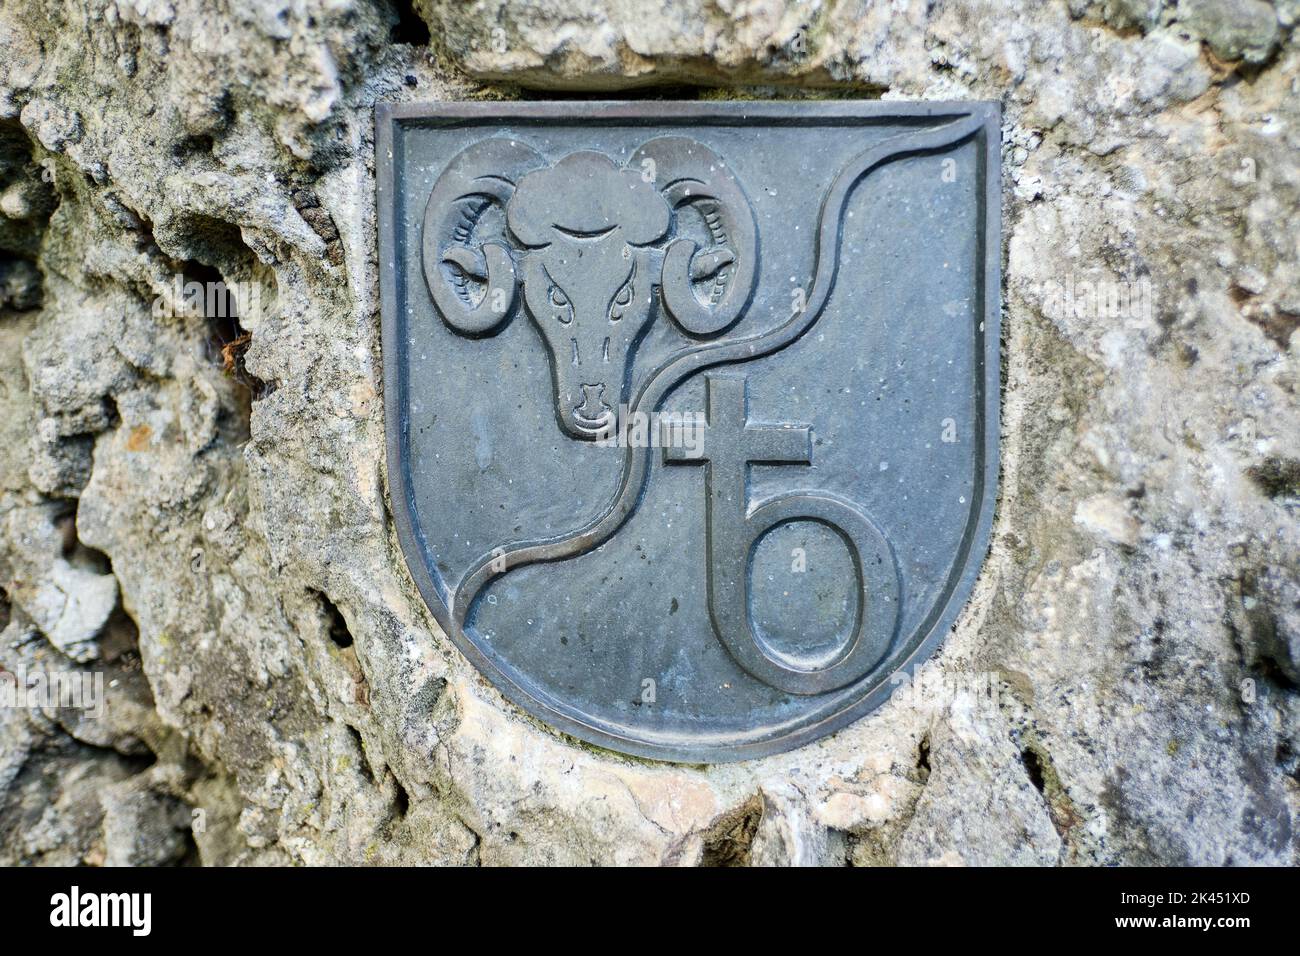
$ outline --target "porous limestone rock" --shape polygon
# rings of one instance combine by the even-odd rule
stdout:
[[[32,0],[0,8],[0,668],[104,674],[104,716],[43,707],[0,707],[0,862],[873,864],[1296,863],[1300,804],[1300,415],[1295,327],[1300,323],[1300,61],[1294,0],[963,0],[808,0],[473,0],[230,0]],[[565,739],[506,703],[441,634],[404,568],[386,496],[374,202],[374,103],[519,96],[530,88],[701,97],[979,98],[1003,103],[1004,304],[1003,478],[992,548],[969,606],[933,666],[872,716],[799,751],[741,764],[699,768],[628,759]],[[238,311],[177,293],[189,281],[237,288]]]

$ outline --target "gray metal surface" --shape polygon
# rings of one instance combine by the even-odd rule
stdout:
[[[504,103],[380,106],[377,111],[378,204],[389,479],[393,512],[409,568],[441,627],[508,698],[562,731],[626,753],[695,763],[734,760],[785,750],[834,731],[884,701],[898,672],[919,665],[945,635],[968,596],[988,543],[998,472],[999,225],[999,110],[987,103]]]

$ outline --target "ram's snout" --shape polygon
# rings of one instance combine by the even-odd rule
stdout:
[[[649,254],[624,242],[619,227],[608,234],[593,238],[567,236],[554,229],[552,242],[527,254],[523,262],[523,287],[528,313],[550,353],[557,418],[562,429],[574,438],[593,439],[614,425],[614,408],[618,405],[635,344],[653,314]]]
[[[587,384],[581,384],[582,402],[572,409],[571,427],[587,436],[596,436],[606,432],[612,428],[615,422],[615,412],[603,398],[606,388],[605,383]]]

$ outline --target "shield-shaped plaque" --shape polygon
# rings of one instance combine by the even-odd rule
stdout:
[[[376,152],[388,466],[393,514],[410,571],[440,624],[467,656],[508,698],[553,726],[592,743],[632,754],[696,763],[775,753],[815,739],[868,712],[944,638],[969,594],[988,542],[998,470],[999,348],[999,111],[987,103],[646,103],[493,103],[379,107]]]

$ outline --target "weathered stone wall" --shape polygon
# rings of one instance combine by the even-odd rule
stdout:
[[[637,0],[397,0],[5,0],[0,22],[0,664],[10,671],[103,673],[107,703],[102,717],[46,708],[0,707],[0,861],[272,863],[1297,863],[1300,741],[1300,415],[1295,328],[1300,321],[1300,52],[1293,38],[1296,0],[1123,0],[1016,2]],[[505,703],[442,636],[405,572],[385,496],[372,149],[375,102],[538,96],[536,89],[692,97],[982,98],[1004,103],[1004,470],[993,546],[973,599],[927,681],[841,733],[791,754],[735,765],[689,768],[623,758],[566,740]],[[236,320],[177,302],[177,280],[237,283],[263,305]],[[1123,292],[1111,309],[1079,284]]]

